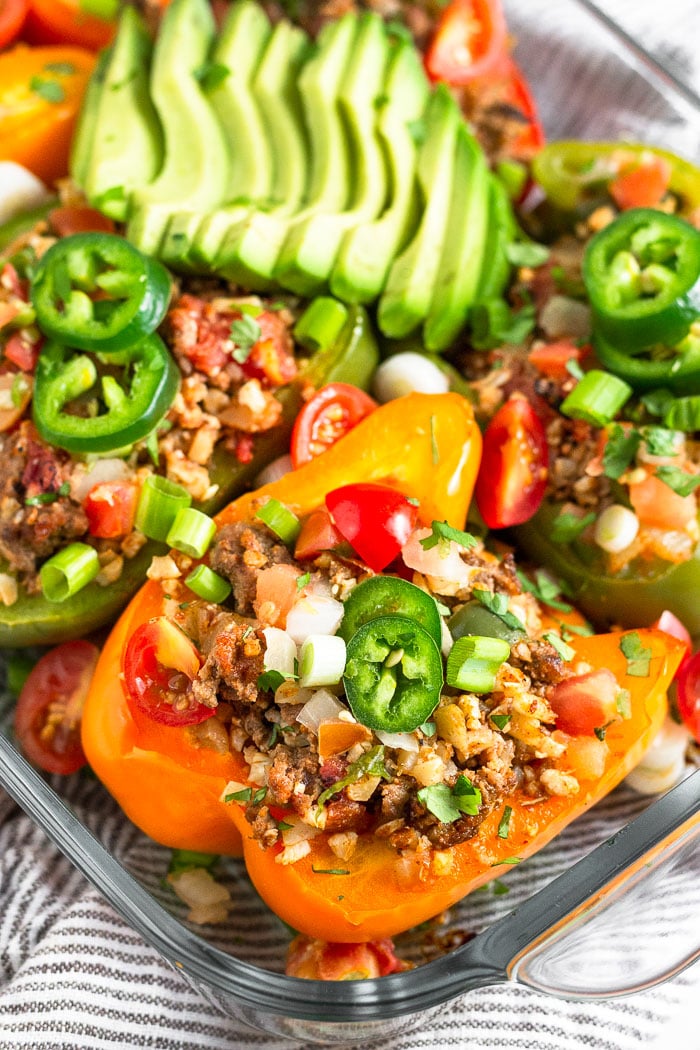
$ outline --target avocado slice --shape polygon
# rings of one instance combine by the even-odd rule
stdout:
[[[150,82],[151,97],[163,127],[164,139],[164,163],[156,179],[145,188],[134,193],[134,221],[130,220],[126,236],[148,254],[156,250],[161,240],[164,227],[160,229],[160,235],[154,242],[157,224],[148,212],[149,207],[169,207],[171,212],[178,206],[206,212],[218,206],[226,197],[230,164],[228,148],[221,126],[200,85],[198,77],[205,67],[215,32],[213,17],[207,0],[173,0],[164,15],[154,51]]]
[[[293,214],[301,207],[306,193],[308,165],[308,144],[301,111],[301,104],[297,81],[311,42],[306,34],[286,21],[280,21],[273,31],[252,82],[252,92],[260,110],[272,157],[272,172],[267,211],[261,202],[247,213],[247,218],[233,222],[223,240],[214,264],[216,272],[252,290],[265,290],[274,284],[269,277],[277,252],[276,236],[278,219]]]
[[[509,281],[511,265],[507,257],[507,246],[517,240],[518,230],[510,199],[503,182],[492,172],[489,177],[489,202],[488,219],[489,227],[488,236],[489,250],[483,261],[477,297],[477,301],[486,301],[500,297]]]
[[[416,234],[391,267],[387,283],[379,302],[378,323],[383,334],[390,338],[402,338],[408,335],[427,317],[432,300],[449,223],[457,131],[462,119],[458,106],[445,84],[439,83],[432,94],[425,115],[425,136],[419,150],[416,172],[424,207]]]
[[[424,341],[427,351],[439,352],[449,347],[466,323],[469,309],[476,299],[488,238],[489,173],[484,153],[465,124],[461,122],[457,133],[449,223],[444,243],[431,305],[424,327]]]
[[[391,264],[404,245],[418,218],[418,198],[415,181],[417,145],[410,129],[422,117],[431,91],[419,55],[412,43],[400,39],[394,49],[384,87],[385,103],[381,106],[378,128],[387,159],[391,189],[389,205],[378,220],[359,225],[345,234],[330,280],[330,288],[334,295],[347,302],[370,302],[377,298],[384,287]]]
[[[352,162],[350,180],[353,192],[349,207],[344,211],[332,213],[316,212],[292,227],[282,249],[274,275],[282,286],[300,295],[309,296],[316,294],[328,282],[344,233],[360,224],[376,218],[385,206],[389,187],[384,152],[376,127],[377,100],[381,95],[390,53],[388,33],[380,16],[369,13],[360,16],[355,44],[338,98],[340,110],[347,127],[349,152]]]
[[[112,52],[112,48],[107,48],[98,54],[95,67],[88,83],[81,106],[76,127],[71,146],[69,168],[72,179],[78,187],[83,188],[87,170],[92,152],[96,126],[99,99],[103,88],[105,76]]]
[[[127,218],[131,191],[152,181],[159,171],[163,156],[162,132],[149,95],[149,77],[152,43],[144,21],[134,7],[125,7],[120,17],[118,30],[106,69],[103,88],[98,97],[92,143],[84,171],[82,186],[90,203],[118,222]]]

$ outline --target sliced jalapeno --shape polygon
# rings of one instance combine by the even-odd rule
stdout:
[[[347,701],[356,720],[371,729],[390,732],[410,732],[427,720],[439,702],[443,681],[442,653],[429,633],[405,616],[384,615],[367,622],[356,631],[347,646],[347,660],[343,680]]]
[[[627,211],[597,233],[588,244],[584,258],[583,277],[594,315],[594,330],[619,349],[631,353],[661,343],[673,346],[687,335],[690,325],[700,317],[700,232],[682,219],[647,207]]]
[[[42,438],[50,444],[78,453],[105,453],[126,447],[147,436],[171,406],[179,387],[180,373],[172,357],[158,336],[150,335],[119,354],[119,369],[111,359],[108,371],[101,376],[94,358],[57,343],[46,343],[39,356],[34,389],[33,410],[34,422]]]
[[[397,577],[376,575],[368,578],[353,588],[344,604],[344,616],[337,632],[347,643],[362,625],[379,616],[398,614],[408,618],[420,625],[433,639],[437,645],[441,646],[442,634],[440,618],[436,602],[429,594],[408,581]]]
[[[51,338],[76,348],[107,352],[120,350],[133,344],[156,329],[165,315],[171,296],[171,278],[162,264],[144,255],[120,236],[102,233],[82,233],[60,239],[42,256],[32,281],[31,296],[39,327]]]
[[[634,390],[641,391],[664,388],[678,394],[691,394],[700,392],[700,340],[690,335],[676,347],[655,347],[651,353],[645,352],[631,356],[615,346],[601,334],[595,334],[594,341],[596,356],[606,369],[628,383]]]

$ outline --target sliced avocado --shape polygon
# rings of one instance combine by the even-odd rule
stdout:
[[[157,257],[162,243],[166,235],[168,225],[173,214],[173,205],[169,203],[152,203],[140,205],[133,202],[128,222],[126,238],[146,254]]]
[[[440,82],[432,95],[425,114],[425,136],[419,150],[416,172],[424,206],[417,232],[391,268],[386,286],[379,302],[378,319],[380,329],[388,338],[401,338],[411,333],[428,315],[438,274],[444,243],[450,220],[450,209],[457,131],[462,119],[457,104],[446,86]]]
[[[430,309],[424,327],[424,344],[429,351],[438,352],[449,347],[466,323],[469,310],[476,299],[488,238],[489,173],[484,153],[465,124],[461,122],[457,135],[451,201],[449,210],[450,216]]]
[[[336,213],[316,213],[293,226],[281,252],[275,276],[284,287],[298,294],[309,296],[317,293],[328,281],[344,234],[361,223],[375,219],[385,207],[388,189],[387,173],[383,147],[376,130],[377,100],[381,94],[390,53],[388,33],[381,18],[374,14],[365,14],[358,19],[357,37],[338,99],[341,114],[347,125],[348,145],[351,161],[350,184],[352,188],[352,197],[346,210]]]
[[[272,178],[267,212],[263,203],[250,211],[246,219],[234,223],[224,238],[214,264],[215,271],[235,282],[255,290],[264,290],[273,284],[269,277],[277,256],[278,218],[293,214],[301,207],[306,191],[308,167],[308,144],[302,116],[297,80],[310,45],[307,34],[285,21],[280,21],[273,31],[252,82],[253,95],[262,113],[266,136],[272,155]]]
[[[499,178],[492,173],[489,177],[489,204],[488,219],[489,225],[488,236],[489,250],[483,261],[477,296],[477,301],[486,301],[500,297],[509,281],[511,265],[507,257],[507,246],[517,239],[518,230],[510,199],[505,187]]]
[[[188,253],[188,261],[197,272],[214,270],[214,265],[226,237],[232,228],[250,213],[251,207],[246,204],[232,204],[216,210],[201,218]]]
[[[75,132],[72,140],[69,166],[72,179],[81,189],[83,188],[87,169],[91,156],[95,133],[99,98],[102,92],[106,72],[112,52],[110,47],[98,54],[96,64],[87,86],[83,99]]]
[[[198,211],[194,212],[176,211],[169,218],[161,242],[156,252],[158,258],[172,269],[182,272],[189,272],[196,268],[190,263],[190,252],[198,231],[201,226],[203,219],[202,213]]]
[[[156,179],[144,189],[133,194],[135,210],[141,217],[129,222],[127,236],[145,252],[153,251],[154,243],[135,240],[137,234],[153,233],[152,223],[143,217],[143,210],[153,206],[208,211],[223,203],[227,190],[230,162],[228,148],[221,126],[200,85],[199,78],[206,65],[215,30],[211,9],[207,0],[173,0],[164,15],[154,51],[150,82],[151,95],[163,128],[164,138],[164,163]]]
[[[120,17],[118,30],[106,70],[103,89],[99,96],[92,142],[82,184],[88,200],[96,207],[115,220],[124,222],[128,213],[132,190],[149,183],[156,177],[163,160],[163,144],[161,128],[149,96],[149,78],[152,43],[144,21],[134,7],[125,7]]]
[[[383,91],[384,102],[381,107],[378,128],[386,153],[389,170],[390,192],[386,210],[377,221],[359,225],[345,234],[330,280],[332,293],[347,302],[371,302],[382,292],[392,261],[403,247],[418,218],[418,195],[416,191],[415,172],[418,146],[410,129],[420,120],[428,101],[430,89],[419,55],[412,43],[401,40],[395,45]]]
[[[275,208],[268,212],[258,209],[251,212],[246,222],[242,223],[227,242],[226,274],[242,281],[244,277],[249,282],[253,273],[256,277],[256,287],[271,284],[279,253],[291,227],[316,211],[338,211],[344,208],[348,193],[348,170],[347,147],[337,103],[338,93],[355,39],[358,19],[353,15],[346,15],[343,19],[328,23],[320,33],[314,54],[305,63],[297,81],[310,142],[309,158],[310,174],[305,203],[300,212],[290,214],[286,206]]]

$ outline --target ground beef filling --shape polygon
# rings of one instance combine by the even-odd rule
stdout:
[[[264,668],[265,624],[256,619],[256,583],[260,572],[280,564],[295,566],[293,558],[261,522],[237,522],[221,528],[210,556],[213,569],[232,583],[234,611],[196,601],[183,602],[176,615],[205,658],[194,688],[198,699],[212,707],[217,733],[210,733],[207,722],[190,730],[193,740],[203,747],[224,746],[242,754],[249,765],[251,782],[260,786],[245,809],[255,837],[266,847],[280,840],[279,811],[343,840],[368,831],[392,844],[398,851],[445,850],[476,835],[483,820],[519,786],[534,799],[550,794],[541,775],[563,753],[566,745],[552,732],[556,721],[546,699],[548,688],[575,672],[548,641],[530,637],[513,646],[509,661],[500,668],[494,693],[477,696],[446,687],[433,718],[435,732],[417,730],[395,746],[383,745],[374,734],[342,753],[320,758],[317,735],[296,719],[311,695],[289,680],[274,691],[258,689],[258,677]],[[442,598],[453,610],[468,601],[472,587],[491,589],[514,598],[520,611],[540,622],[534,598],[522,590],[509,553],[499,560],[478,547],[463,551],[464,562],[480,571],[470,576],[469,589]],[[478,812],[446,824],[419,800],[420,788],[440,783],[453,785],[461,774],[467,776],[482,796]],[[335,555],[296,565],[302,577],[322,582],[328,594],[344,590],[365,571]],[[372,748],[382,749],[383,775],[363,774],[360,759]],[[508,715],[503,730],[503,718],[492,721],[491,715]]]

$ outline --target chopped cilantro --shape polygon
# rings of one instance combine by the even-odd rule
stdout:
[[[629,690],[625,689],[621,689],[616,696],[616,710],[621,717],[626,720],[631,718],[631,695]]]
[[[294,825],[291,824],[283,820],[277,821],[277,827],[280,832],[286,831],[291,829]]]
[[[414,497],[406,497],[409,504],[413,506],[418,507],[420,506],[420,503],[418,499]]]
[[[491,884],[493,888],[493,892],[495,896],[507,895],[510,891],[508,886],[496,878]]]
[[[74,64],[67,62],[53,62],[45,65],[43,70],[59,75],[68,76],[72,75],[76,72],[76,68]]]
[[[570,604],[560,601],[557,597],[561,590],[560,585],[553,580],[546,571],[540,569],[536,571],[534,583],[522,571],[516,570],[522,589],[532,594],[541,602],[554,609],[564,612],[569,612],[573,609]]]
[[[676,453],[677,449],[675,432],[664,427],[656,426],[646,426],[643,431],[644,442],[646,446],[648,453],[653,456],[665,457],[672,456]]]
[[[552,523],[550,537],[554,543],[570,543],[575,539],[591,524],[596,520],[596,514],[592,512],[582,517],[572,513],[562,511]]]
[[[577,380],[583,379],[584,373],[578,361],[575,357],[570,357],[565,366],[568,373]]]
[[[571,661],[575,655],[575,651],[560,637],[554,631],[548,631],[543,636],[544,640],[548,641],[553,647],[564,661]]]
[[[323,874],[345,876],[350,874],[349,869],[333,868],[328,869],[316,868],[312,863],[312,871],[317,874]]]
[[[512,865],[516,865],[522,863],[522,858],[515,856],[510,856],[512,857],[505,858],[499,861],[495,862],[490,866],[495,867],[505,864]]]
[[[473,535],[464,531],[455,528],[451,526],[445,521],[442,522],[434,520],[431,526],[432,531],[430,535],[419,541],[424,550],[429,550],[441,543],[448,543],[452,541],[468,549],[476,545],[477,541]]]
[[[262,787],[256,791],[252,798],[253,805],[260,805],[264,800],[266,796],[268,791],[267,787]]]
[[[534,242],[526,241],[521,242],[513,242],[506,245],[505,252],[507,258],[511,265],[518,267],[531,267],[535,268],[541,266],[549,259],[550,253],[549,249],[545,246]]]
[[[30,79],[30,90],[44,100],[57,105],[65,100],[65,90],[58,81],[35,75]]]
[[[309,571],[301,575],[296,579],[296,584],[297,590],[301,591],[305,587],[307,586],[309,582],[311,577]]]
[[[686,497],[692,494],[700,484],[700,474],[693,475],[689,474],[677,466],[666,465],[657,468],[655,475],[670,488],[673,492],[682,497]]]
[[[466,776],[460,774],[453,788],[443,783],[421,788],[417,793],[418,800],[442,823],[451,823],[460,818],[463,814],[472,815],[476,814],[481,803],[481,793]]]
[[[257,681],[257,687],[259,691],[268,692],[266,691],[274,692],[287,680],[297,678],[296,674],[285,673],[275,670],[268,670],[259,675]]]
[[[616,423],[609,432],[603,456],[603,472],[608,478],[619,479],[634,460],[643,437],[639,431],[632,429],[628,431]]]
[[[246,362],[253,348],[260,339],[262,334],[260,326],[256,320],[248,314],[244,314],[242,317],[232,322],[230,332],[231,337],[235,345],[231,355],[240,365]]]
[[[582,625],[559,622],[561,632],[561,636],[565,642],[569,642],[575,636],[588,637],[594,634],[593,628],[587,623]]]
[[[506,805],[499,823],[497,833],[499,838],[506,839],[508,838],[510,821],[512,814],[512,807],[507,805]]]
[[[489,716],[491,720],[498,729],[502,731],[506,728],[512,717],[508,714],[493,714]]]
[[[499,617],[506,626],[516,630],[520,630],[526,633],[526,627],[519,618],[512,613],[508,611],[509,598],[503,594],[475,588],[472,592],[472,596],[477,599],[480,603],[495,615]]]
[[[633,631],[622,636],[618,646],[627,660],[627,674],[636,677],[649,677],[650,663],[652,652],[651,648],[644,647],[637,631]]]
[[[317,803],[320,809],[334,795],[338,793],[348,786],[357,782],[367,776],[378,776],[387,780],[392,779],[384,764],[384,745],[377,745],[364,754],[349,766],[346,776],[333,784],[320,795]]]

